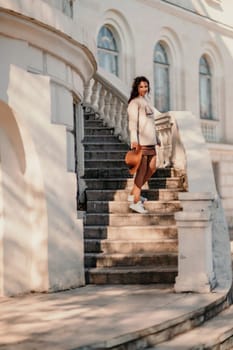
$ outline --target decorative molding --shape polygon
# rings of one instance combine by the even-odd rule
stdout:
[[[96,70],[97,68],[96,62],[94,56],[88,48],[72,38],[54,28],[41,23],[34,19],[22,17],[14,14],[13,15],[7,12],[1,12],[0,8],[0,30],[1,34],[9,38],[12,38],[18,40],[22,40],[26,42],[30,45],[38,48],[48,53],[62,61],[71,67],[81,78],[85,83],[89,80]]]
[[[215,5],[213,6],[217,5],[220,5],[222,2],[222,0],[207,0],[205,1],[211,5]]]
[[[154,0],[137,0],[138,2],[142,2],[147,5],[154,8],[161,10],[183,19],[196,24],[201,25],[209,30],[213,30],[214,31],[230,37],[233,37],[233,26],[228,25],[224,23],[216,21],[211,18],[195,12],[194,11],[190,11],[182,7],[179,7],[174,4],[168,3],[164,1],[155,2]],[[216,0],[211,0],[214,1]]]

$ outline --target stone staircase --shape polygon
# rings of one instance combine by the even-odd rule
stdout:
[[[147,284],[151,283],[162,284],[173,284],[177,273],[177,230],[174,215],[176,211],[181,210],[177,192],[183,190],[183,178],[177,175],[174,169],[159,169],[143,190],[143,195],[149,199],[144,205],[149,212],[145,214],[138,214],[131,211],[127,199],[128,195],[133,183],[133,179],[124,162],[124,156],[128,148],[126,144],[122,143],[113,134],[113,129],[103,125],[103,121],[95,117],[95,113],[86,110],[84,114],[84,138],[83,142],[85,151],[85,181],[87,186],[86,193],[86,213],[84,219],[84,232],[86,283],[95,284]]]

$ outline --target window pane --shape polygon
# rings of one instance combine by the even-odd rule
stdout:
[[[109,55],[109,53],[101,51],[98,51],[98,60],[100,67],[113,74],[118,75],[118,58],[117,56]]]
[[[101,67],[107,71],[113,74],[118,75],[118,52],[117,48],[116,41],[110,29],[105,26],[100,29],[97,40],[97,48],[98,48],[97,52],[98,62],[100,66]]]
[[[200,62],[199,71],[201,74],[205,74],[210,75],[209,65],[208,64],[205,58],[203,57],[201,57]]]
[[[170,105],[169,82],[169,64],[167,54],[165,49],[162,45],[161,43],[157,43],[155,48],[154,55],[154,82],[155,92],[154,101],[156,108],[162,112],[166,112],[170,109]]]
[[[210,80],[205,78],[206,77],[201,77],[200,84],[200,107],[201,117],[206,119],[210,119],[212,118],[211,113],[211,100],[210,102],[211,91]]]
[[[154,58],[154,62],[168,64],[168,62],[167,55],[165,50],[160,43],[158,43],[155,48]]]
[[[102,48],[114,51],[117,51],[116,41],[115,40],[112,33],[108,28],[104,27],[102,27],[99,33],[97,43],[98,48]]]
[[[199,90],[200,98],[200,117],[204,119],[212,119],[212,104],[211,87],[212,83],[210,69],[207,60],[203,57],[201,57],[199,65],[199,70],[200,88],[199,86],[200,92]]]
[[[71,0],[63,0],[62,7],[64,9],[62,9],[64,13],[70,17],[73,17],[73,1]]]
[[[169,74],[168,67],[164,67],[160,65],[156,64],[155,65],[155,104],[156,108],[162,112],[168,111],[169,109]]]

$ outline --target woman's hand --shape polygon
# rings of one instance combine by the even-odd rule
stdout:
[[[136,142],[132,142],[131,145],[131,149],[135,149],[138,150],[139,144]]]

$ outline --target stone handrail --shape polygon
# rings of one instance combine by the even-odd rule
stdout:
[[[129,144],[128,118],[127,117],[127,98],[121,91],[116,88],[101,76],[97,74],[93,77],[85,87],[84,96],[84,106],[93,109],[98,117],[103,120],[104,124],[113,128],[115,134],[120,140]],[[168,112],[157,117],[155,125],[158,137],[162,145],[157,149],[158,153],[158,167],[168,167],[172,166],[172,125],[173,125],[171,117]]]
[[[167,113],[164,113],[157,117],[156,120],[155,125],[157,134],[161,144],[159,148],[157,148],[158,160],[158,166],[161,167],[170,167],[173,165],[172,154],[172,126],[173,124],[171,116]]]
[[[215,143],[220,141],[220,135],[219,124],[219,120],[215,120],[201,119],[201,126],[202,132],[206,141],[206,142]]]
[[[96,113],[99,118],[103,120],[104,124],[114,129],[114,134],[120,138],[124,142],[128,143],[129,137],[128,131],[127,110],[127,98],[119,91],[98,75],[96,75],[95,78],[91,79],[85,88],[84,95],[84,105],[93,109]]]

